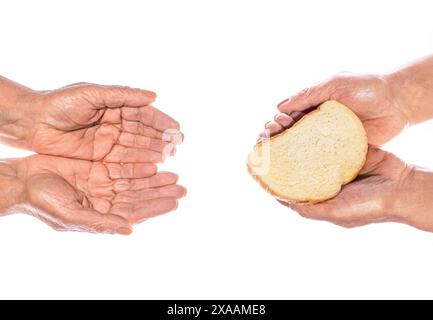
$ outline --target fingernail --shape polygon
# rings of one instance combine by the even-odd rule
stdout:
[[[156,98],[157,95],[155,95],[157,94],[151,91],[145,91],[145,92],[144,94],[148,97],[153,99]]]
[[[177,135],[175,140],[174,143],[178,143],[179,144],[184,142],[184,138],[185,138],[183,133],[181,132],[180,131],[178,135]]]
[[[132,234],[132,229],[130,228],[124,227],[122,227],[118,229],[117,232],[118,234],[123,235],[128,235]]]
[[[290,98],[288,98],[284,100],[277,105],[277,107],[279,107],[285,104],[290,101]]]

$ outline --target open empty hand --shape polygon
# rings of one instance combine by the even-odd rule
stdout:
[[[57,230],[127,234],[131,233],[133,225],[147,219],[177,209],[178,199],[184,196],[187,191],[181,186],[177,185],[177,175],[167,172],[157,172],[155,165],[142,163],[126,164],[95,162],[40,155],[37,155],[13,162],[18,174],[18,178],[22,181],[27,211],[48,224]]]
[[[78,159],[119,163],[151,162],[155,163],[163,160],[165,155],[169,155],[175,153],[175,144],[182,142],[182,136],[179,131],[179,123],[151,105],[156,96],[153,92],[121,86],[106,86],[90,84],[77,84],[52,91],[40,92],[19,88],[17,98],[10,105],[9,111],[3,113],[10,115],[11,121],[2,125],[7,134],[3,136],[3,141],[16,146],[30,149],[41,154],[61,156]]]

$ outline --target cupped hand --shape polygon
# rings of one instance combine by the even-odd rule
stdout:
[[[268,122],[265,127],[271,135],[278,133],[289,127],[306,112],[315,107],[328,100],[336,100],[348,106],[361,120],[366,130],[369,144],[377,146],[381,145],[385,143],[401,132],[408,123],[405,107],[401,105],[395,94],[392,83],[393,79],[387,76],[382,76],[368,75],[362,76],[345,74],[337,76],[318,84],[303,90],[292,97],[280,103],[278,106],[280,113],[275,116],[274,121]],[[263,132],[261,136],[267,136]]]
[[[406,201],[408,196],[404,193],[410,190],[412,176],[414,168],[409,166],[392,154],[376,148],[370,147],[365,165],[356,180],[342,187],[341,191],[335,198],[316,204],[290,204],[280,201],[283,204],[298,212],[303,217],[320,220],[325,220],[346,227],[354,227],[376,222],[387,222],[389,221],[415,224],[406,217],[410,210],[406,211],[401,209],[410,207],[410,201]],[[421,188],[415,192],[421,192]]]
[[[32,92],[29,99],[25,99],[27,104],[26,109],[32,110],[32,123],[27,130],[29,134],[27,141],[29,148],[38,153],[78,159],[119,163],[153,162],[154,163],[163,161],[165,156],[175,153],[175,144],[182,142],[182,135],[179,131],[179,123],[151,105],[156,96],[153,92],[121,86],[106,86],[91,84],[77,84],[53,91],[41,92]]]
[[[79,231],[118,234],[131,234],[132,226],[145,220],[177,209],[178,200],[186,194],[186,189],[177,184],[178,176],[168,172],[157,172],[156,166],[152,164],[137,163],[125,164],[95,162],[40,155],[36,155],[18,161],[17,166],[20,178],[24,182],[27,205],[26,210],[55,229],[62,231]]]

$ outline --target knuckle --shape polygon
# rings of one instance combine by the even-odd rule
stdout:
[[[343,76],[339,74],[332,76],[326,83],[331,86],[331,87],[336,86],[342,82],[343,80]]]
[[[69,229],[74,223],[74,219],[72,215],[73,214],[66,213],[68,214],[64,214],[61,219],[61,227]]]
[[[311,96],[313,87],[308,87],[303,89],[295,96],[295,98],[299,98],[301,97],[308,98],[310,96]]]
[[[96,233],[112,234],[114,231],[109,225],[104,222],[104,220],[100,220],[102,221],[93,221],[90,225],[90,230]]]
[[[343,72],[338,72],[338,73],[331,77],[330,81],[340,82],[342,81],[346,81],[350,78],[354,76],[354,74],[350,72],[346,71],[341,71]]]

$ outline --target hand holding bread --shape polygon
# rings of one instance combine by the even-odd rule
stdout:
[[[304,90],[279,104],[278,108],[281,113],[275,117],[275,122],[268,125],[272,135],[276,130],[281,129],[285,126],[280,119],[283,119],[282,115],[290,115],[294,112],[304,112],[310,108],[321,104],[329,100],[336,100],[350,108],[361,120],[366,131],[369,144],[377,146],[384,144],[400,133],[409,122],[405,108],[396,98],[395,89],[394,89],[396,81],[394,75],[379,76],[371,75],[361,76],[357,75],[341,74]]]
[[[433,173],[407,164],[390,153],[379,148],[397,135],[407,126],[433,118],[433,57],[429,57],[397,71],[383,76],[375,75],[362,76],[345,74],[337,76],[308,88],[278,104],[279,113],[265,127],[256,146],[249,156],[248,169],[255,179],[280,202],[308,218],[327,221],[346,227],[353,227],[371,223],[391,221],[405,223],[423,230],[433,231],[433,203],[430,199],[433,188]],[[354,117],[343,117],[345,106],[350,109]],[[366,133],[366,141],[362,140],[362,132]],[[265,168],[262,164],[267,161]]]

